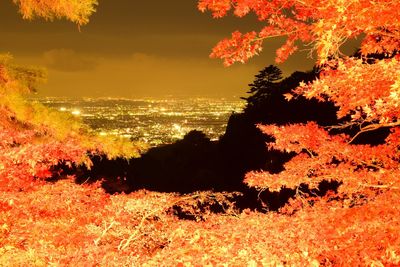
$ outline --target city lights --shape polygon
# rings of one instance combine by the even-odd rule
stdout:
[[[170,143],[180,139],[186,134],[192,130],[198,130],[203,132],[212,140],[217,140],[225,131],[228,119],[232,112],[240,112],[244,106],[244,102],[239,100],[196,98],[182,100],[180,99],[163,99],[159,100],[151,99],[139,100],[117,99],[94,99],[86,98],[82,99],[58,98],[45,98],[38,100],[46,105],[61,111],[70,113],[81,118],[86,123],[96,132],[101,135],[118,136],[155,145]]]

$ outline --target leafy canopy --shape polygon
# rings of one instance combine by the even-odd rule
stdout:
[[[363,39],[361,50],[364,55],[377,52],[391,53],[400,46],[399,36],[400,14],[398,7],[398,1],[388,0],[373,1],[367,0],[299,0],[277,1],[251,0],[200,0],[197,7],[202,11],[210,10],[215,18],[225,17],[232,9],[235,16],[242,17],[252,12],[256,15],[258,19],[266,24],[262,29],[243,34],[237,31],[233,33],[231,38],[223,40],[214,48],[211,57],[223,58],[225,65],[230,65],[236,62],[244,62],[261,51],[264,39],[280,36],[286,36],[286,43],[276,51],[276,62],[283,62],[298,49],[295,41],[300,41],[310,45],[311,49],[317,52],[319,63],[326,63],[329,58],[341,55],[340,48],[348,39],[359,37]]]
[[[242,17],[252,12],[266,24],[261,30],[243,34],[235,31],[231,38],[223,40],[213,49],[211,56],[223,59],[226,66],[238,62],[244,62],[262,50],[262,43],[265,39],[278,36],[286,36],[286,43],[277,50],[276,62],[282,62],[297,49],[296,42],[301,41],[309,45],[312,51],[316,51],[321,71],[318,79],[308,83],[301,82],[287,99],[301,95],[309,99],[315,98],[321,101],[332,101],[338,108],[337,118],[344,120],[344,124],[323,129],[314,123],[288,125],[280,127],[272,125],[258,126],[263,132],[275,137],[275,143],[270,143],[267,147],[297,154],[293,159],[286,163],[284,172],[277,174],[271,174],[265,171],[247,173],[245,181],[248,185],[262,189],[268,188],[273,191],[279,191],[285,187],[297,189],[300,184],[305,184],[315,188],[321,180],[337,180],[343,183],[341,190],[343,194],[351,195],[358,192],[367,195],[377,188],[399,188],[400,180],[399,166],[400,114],[400,56],[398,52],[400,45],[400,12],[398,1],[384,0],[377,1],[363,0],[325,0],[299,0],[277,1],[251,0],[200,0],[198,6],[201,11],[210,10],[215,18],[226,16],[231,9],[237,17]],[[352,144],[364,133],[387,127],[392,129],[384,144],[376,146]],[[360,51],[362,57],[354,58],[344,56],[340,51],[341,47],[349,38],[363,38]],[[359,132],[352,136],[340,135],[332,135],[329,130],[349,128],[359,127]],[[374,52],[382,55],[374,59],[369,58]]]
[[[105,154],[110,158],[119,156],[130,157],[138,155],[139,145],[123,140],[113,140],[108,138],[97,136],[77,118],[45,107],[39,103],[27,100],[29,94],[36,91],[36,86],[46,81],[46,71],[40,68],[21,66],[12,63],[12,56],[8,54],[0,54],[0,183],[9,190],[19,190],[29,188],[33,178],[47,178],[54,175],[52,168],[59,163],[63,163],[69,166],[73,164],[85,164],[90,167],[91,162],[88,156],[95,153]],[[98,1],[93,0],[74,1],[56,0],[15,0],[14,3],[18,5],[24,18],[29,19],[40,17],[50,20],[61,18],[65,18],[80,25],[86,24],[90,15],[94,12],[94,8]]]
[[[14,4],[18,6],[21,14],[24,19],[33,19],[37,17],[43,18],[51,21],[55,19],[59,19],[64,18],[69,20],[79,25],[86,25],[89,21],[89,17],[96,11],[95,7],[98,5],[97,0],[29,0],[13,0]]]

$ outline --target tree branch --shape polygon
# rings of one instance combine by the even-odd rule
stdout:
[[[351,144],[357,137],[363,133],[380,129],[380,128],[393,127],[400,126],[400,121],[396,121],[398,122],[389,123],[377,124],[371,124],[367,126],[361,128],[361,130],[355,135],[352,138],[348,143]]]

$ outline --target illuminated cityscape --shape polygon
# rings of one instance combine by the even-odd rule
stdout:
[[[144,99],[136,100],[124,99],[58,98],[44,98],[39,100],[43,104],[63,112],[68,112],[79,117],[95,131],[101,135],[110,135],[121,136],[132,140],[145,142],[152,146],[170,143],[182,138],[187,133],[192,130],[198,130],[203,132],[212,140],[217,140],[225,131],[228,119],[232,112],[240,112],[244,105],[244,101],[236,100],[202,98],[180,99]]]

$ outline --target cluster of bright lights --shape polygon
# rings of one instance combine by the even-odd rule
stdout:
[[[47,98],[40,100],[47,105],[56,108],[60,111],[72,114],[74,116],[78,116],[98,133],[103,136],[118,136],[129,139],[141,141],[154,145],[169,143],[183,138],[186,134],[192,130],[199,130],[203,132],[212,140],[217,140],[225,131],[227,121],[232,112],[240,112],[244,104],[242,101],[221,99],[209,99],[199,98],[183,100],[154,100],[154,99],[142,100],[88,99]]]

